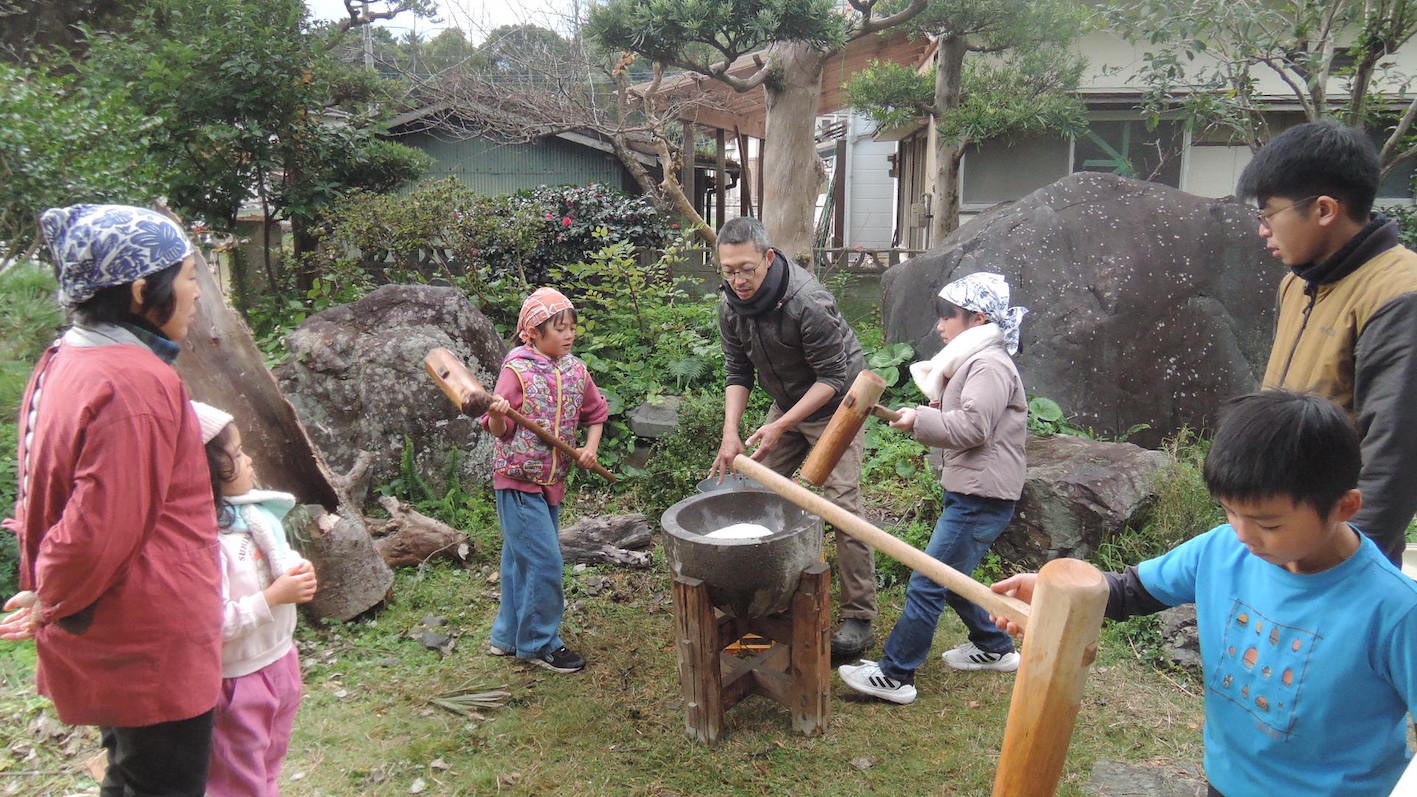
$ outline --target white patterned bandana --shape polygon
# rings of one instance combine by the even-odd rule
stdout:
[[[997,325],[1003,334],[1005,346],[1010,354],[1018,352],[1021,321],[1028,310],[1024,307],[1009,307],[1010,290],[1005,278],[1000,274],[989,272],[976,272],[947,284],[939,293],[939,297],[955,305],[970,311],[983,313],[987,320]]]
[[[130,206],[81,204],[63,208],[48,209],[40,217],[40,226],[55,263],[62,305],[72,308],[90,299],[101,289],[130,283],[178,263],[193,253],[193,248],[183,229],[169,218],[152,210]]]

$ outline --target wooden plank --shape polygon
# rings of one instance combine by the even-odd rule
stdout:
[[[719,643],[713,607],[708,595],[707,585],[699,579],[676,576],[673,585],[677,640],[676,649],[681,685],[685,703],[686,733],[701,742],[713,743],[721,736],[724,724],[724,711],[719,663]]]
[[[825,731],[830,716],[830,647],[828,638],[830,622],[830,573],[826,563],[815,563],[804,570],[792,603],[792,613],[794,620],[789,671],[790,688],[786,703],[791,713],[793,729],[807,735],[816,735]]]

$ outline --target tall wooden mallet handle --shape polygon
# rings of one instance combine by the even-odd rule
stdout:
[[[432,379],[460,411],[469,415],[481,415],[491,405],[493,397],[480,383],[455,354],[445,348],[439,347],[430,351],[424,358],[425,369]],[[531,431],[545,443],[567,456],[570,462],[577,464],[575,448],[516,410],[508,409],[507,416],[515,422]],[[597,463],[588,469],[613,483],[617,481],[617,476]]]

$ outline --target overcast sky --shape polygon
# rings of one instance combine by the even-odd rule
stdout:
[[[438,21],[419,19],[405,12],[392,20],[377,23],[399,35],[411,30],[427,37],[444,28],[459,27],[472,42],[480,42],[488,31],[507,24],[531,23],[565,32],[576,0],[438,0],[437,5],[440,11]],[[347,16],[342,0],[304,0],[314,19],[338,19]]]

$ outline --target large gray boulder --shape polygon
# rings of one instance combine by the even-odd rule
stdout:
[[[417,285],[386,285],[355,302],[313,314],[285,339],[292,357],[274,370],[281,386],[327,463],[337,472],[349,470],[361,449],[373,453],[368,481],[377,486],[398,476],[406,437],[411,442],[418,474],[437,485],[443,482],[451,447],[462,450],[460,475],[467,483],[490,478],[491,440],[474,420],[460,415],[423,369],[423,358],[432,347],[447,347],[463,360],[488,390],[492,389],[506,347],[490,321],[453,288]]]
[[[1045,562],[1058,557],[1085,558],[1095,552],[1101,541],[1138,521],[1154,493],[1153,482],[1156,473],[1172,461],[1169,455],[1127,443],[1113,443],[1061,435],[1030,437],[1026,448],[1027,480],[1012,522],[994,544],[993,551],[1008,560],[1035,570]]]
[[[1139,423],[1152,426],[1133,438],[1150,446],[1184,426],[1207,428],[1223,400],[1257,388],[1271,341],[1275,290],[1284,269],[1265,253],[1251,212],[1237,202],[1201,198],[1158,184],[1095,173],[1078,173],[973,219],[928,252],[887,270],[883,278],[882,314],[888,340],[911,342],[922,357],[931,356],[941,345],[935,331],[934,297],[944,284],[975,271],[1003,272],[1013,289],[1013,303],[1028,306],[1018,362],[1028,393],[1056,399],[1083,426],[1120,434]]]

